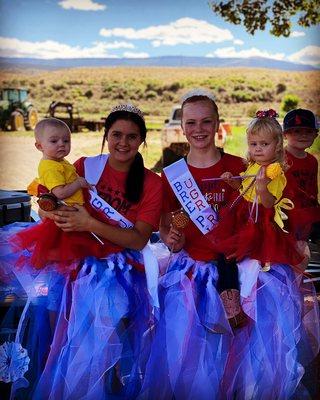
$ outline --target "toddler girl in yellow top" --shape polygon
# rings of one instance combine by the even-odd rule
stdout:
[[[58,198],[56,199],[62,200],[68,205],[78,204],[82,205],[84,202],[82,188],[90,188],[90,186],[84,178],[77,175],[75,167],[63,158],[70,153],[71,143],[71,133],[69,127],[62,121],[55,118],[47,118],[39,122],[35,128],[35,146],[43,155],[38,167],[38,177],[37,182],[46,188]],[[37,268],[43,268],[47,263],[58,262],[63,264],[71,262],[96,253],[98,244],[94,238],[86,232],[70,232],[66,233],[59,229],[51,219],[46,219],[40,223],[24,230],[15,235],[13,241],[21,248],[32,251],[31,264]]]
[[[274,110],[258,111],[258,112],[247,128],[248,157],[248,166],[242,177],[233,177],[230,172],[226,172],[221,176],[235,189],[239,189],[240,193],[236,193],[233,200],[220,216],[220,220],[216,228],[212,231],[211,238],[214,244],[229,258],[234,257],[239,261],[246,257],[260,261],[266,270],[269,268],[270,263],[280,263],[296,266],[302,262],[304,256],[298,251],[297,243],[292,235],[284,230],[284,221],[287,217],[284,211],[294,207],[293,203],[282,195],[286,184],[286,180],[283,169],[284,156],[282,127],[276,119],[277,114]]]

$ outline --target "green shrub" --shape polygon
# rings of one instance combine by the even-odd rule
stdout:
[[[264,91],[259,92],[256,97],[257,99],[258,100],[262,102],[272,102],[274,99],[274,95],[272,91],[268,90],[264,90]]]
[[[161,101],[163,102],[172,101],[174,100],[174,95],[173,97],[172,93],[166,91],[164,92],[163,93]]]
[[[53,90],[58,91],[59,91],[66,88],[63,84],[52,84],[51,87]]]
[[[278,83],[276,87],[276,93],[278,94],[282,93],[286,91],[286,85],[282,83]]]
[[[287,94],[289,95],[284,96],[281,103],[281,107],[282,111],[287,112],[293,109],[297,108],[298,104],[299,104],[300,100],[298,96],[291,94]]]
[[[162,89],[169,91],[176,92],[180,89],[184,87],[183,86],[180,82],[175,82],[169,85],[163,87],[165,88]]]
[[[84,96],[88,98],[89,100],[93,95],[93,94],[92,90],[87,90],[84,94]]]
[[[236,91],[236,92],[231,94],[231,98],[232,98],[234,102],[238,103],[243,102],[249,102],[253,100],[253,95],[250,93],[243,91]]]
[[[68,85],[79,85],[83,84],[83,81],[81,80],[70,80],[66,82]]]
[[[254,104],[251,104],[247,110],[247,116],[251,118],[254,118],[259,108],[258,105]]]
[[[152,90],[148,90],[146,93],[145,98],[148,99],[153,99],[157,97],[158,95],[158,93],[157,92]]]

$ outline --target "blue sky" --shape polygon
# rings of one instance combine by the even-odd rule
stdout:
[[[293,23],[292,33],[289,38],[276,38],[268,33],[268,29],[264,32],[258,32],[253,36],[247,33],[243,27],[226,23],[212,12],[209,6],[210,0],[40,0],[0,0],[0,56],[11,57],[28,57],[45,59],[60,58],[111,57],[147,57],[171,55],[218,57],[241,57],[260,56],[299,63],[320,66],[320,49],[319,44],[320,26],[304,29]]]

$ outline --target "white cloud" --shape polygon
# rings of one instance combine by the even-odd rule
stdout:
[[[291,31],[290,37],[301,37],[305,36],[305,32],[301,31],[293,31],[292,33]]]
[[[124,52],[123,55],[124,58],[149,58],[149,54],[145,52],[136,52],[138,53],[132,52]]]
[[[320,66],[320,47],[318,46],[308,46],[303,49],[289,56],[288,59],[293,62],[298,63],[316,66]]]
[[[106,57],[113,58],[118,56],[107,53],[109,49],[127,48],[132,49],[135,47],[132,43],[124,42],[94,42],[91,47],[72,46],[54,41],[49,40],[41,42],[35,42],[23,41],[13,38],[0,37],[0,56],[5,57],[12,57],[19,58],[23,57],[28,58],[51,59],[58,58],[102,58]]]
[[[122,41],[120,42],[116,41],[114,42],[109,42],[111,43],[103,42],[93,42],[94,45],[104,45],[102,46],[106,49],[112,49],[127,48],[134,49],[135,47],[135,45],[131,43]]]
[[[243,45],[244,43],[245,42],[239,39],[236,39],[232,42],[236,45]]]
[[[268,53],[267,51],[263,51],[256,48],[250,48],[252,49],[238,51],[233,47],[227,47],[225,48],[220,48],[216,50],[212,53],[208,53],[205,57],[231,58],[244,58],[257,57],[261,57],[279,60],[284,60],[285,58],[285,54],[283,53]]]
[[[106,5],[100,4],[94,1],[90,0],[63,0],[58,3],[62,8],[67,9],[73,9],[85,11],[98,11],[107,9]]]
[[[106,29],[104,28],[100,30],[100,35],[107,37],[122,37],[131,40],[147,40],[151,41],[153,46],[157,47],[165,45],[170,46],[181,44],[212,43],[218,43],[233,39],[232,33],[226,29],[221,29],[205,21],[191,18],[181,18],[167,25],[150,26],[144,29],[122,28]]]

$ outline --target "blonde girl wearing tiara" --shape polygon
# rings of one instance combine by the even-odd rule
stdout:
[[[284,174],[284,160],[283,135],[281,126],[276,119],[277,113],[271,109],[266,111],[258,111],[255,118],[250,122],[247,131],[248,154],[247,152],[248,166],[245,172],[234,178],[229,171],[221,175],[233,188],[241,191],[235,193],[233,200],[225,210],[221,213],[219,223],[209,236],[218,247],[228,258],[234,257],[239,261],[247,257],[259,260],[265,269],[269,268],[270,263],[281,263],[295,266],[302,262],[304,256],[297,250],[297,244],[293,236],[285,230],[283,221],[287,219],[286,210],[292,209],[294,206],[291,200],[283,197],[283,191],[286,185],[286,178]]]
[[[215,136],[219,126],[219,111],[212,92],[199,88],[186,92],[182,100],[182,128],[190,147],[187,156],[165,168],[162,175],[164,203],[160,226],[160,235],[166,245],[173,250],[166,267],[166,272],[159,281],[160,318],[153,332],[152,347],[139,400],[163,400],[174,399],[179,400],[220,399],[220,383],[233,334],[231,324],[241,312],[238,305],[239,296],[238,273],[236,265],[223,261],[219,251],[215,250],[205,234],[213,227],[217,215],[229,201],[234,190],[222,180],[207,183],[206,179],[219,176],[226,171],[231,171],[236,175],[245,170],[244,159],[222,152],[215,145]],[[226,311],[223,294],[233,301],[232,313]],[[221,274],[222,269],[232,274]],[[180,223],[184,215],[185,224]]]
[[[306,367],[313,361],[319,350],[319,310],[314,285],[304,281],[302,273],[297,266],[303,257],[298,251],[295,240],[283,227],[283,221],[286,217],[283,211],[293,207],[292,201],[281,196],[287,181],[283,172],[283,156],[282,129],[276,118],[277,114],[274,110],[258,111],[256,117],[250,123],[247,130],[248,152],[248,167],[242,175],[242,182],[228,173],[221,175],[235,188],[240,187],[240,191],[222,215],[216,228],[212,231],[212,235],[216,235],[214,240],[218,247],[229,256],[236,256],[238,260],[241,300],[242,308],[249,318],[247,325],[235,331],[221,382],[222,399],[269,400],[283,400],[295,398],[310,398],[313,394],[302,383]]]

